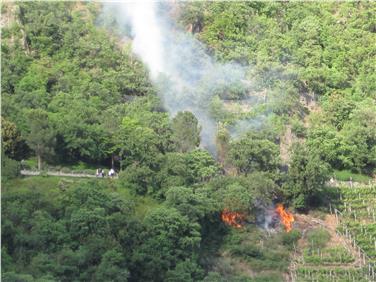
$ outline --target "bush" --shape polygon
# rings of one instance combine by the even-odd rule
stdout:
[[[297,137],[302,138],[306,137],[307,131],[303,124],[299,119],[295,118],[291,120],[291,129],[292,131]]]
[[[152,190],[152,186],[154,177],[153,175],[154,173],[149,167],[136,164],[132,164],[134,165],[129,166],[123,171],[119,174],[119,178],[121,182],[124,186],[128,187],[134,192],[139,195],[145,195],[148,191]]]
[[[60,171],[63,173],[71,173],[71,169],[66,167],[62,167]]]
[[[236,100],[244,99],[246,97],[248,89],[247,88],[243,83],[239,82],[234,82],[232,83],[219,83],[214,90],[214,95],[218,95],[221,99]]]
[[[295,229],[287,233],[286,232],[282,233],[282,244],[291,248],[301,237],[301,233],[299,230],[295,230]]]
[[[232,254],[235,255],[240,256],[244,258],[262,258],[263,256],[262,252],[258,247],[253,245],[248,244],[246,245],[238,245],[233,247],[231,251]]]
[[[32,158],[27,160],[22,161],[22,165],[24,169],[31,170],[37,170],[38,166],[37,165],[37,160],[36,158]]]
[[[52,170],[56,171],[60,171],[62,168],[62,166],[58,165],[59,166],[54,166]]]
[[[21,167],[19,162],[15,160],[11,159],[4,155],[2,155],[1,164],[1,175],[3,179],[10,179],[18,177],[20,174]]]
[[[32,275],[28,274],[21,274],[13,272],[7,272],[2,274],[2,279],[3,281],[14,282],[22,281],[23,282],[31,282],[35,281]]]
[[[331,236],[330,235],[328,231],[322,228],[318,228],[316,229],[310,230],[307,234],[307,239],[310,244],[311,247],[314,248],[321,248],[325,247],[325,246],[330,239]]]

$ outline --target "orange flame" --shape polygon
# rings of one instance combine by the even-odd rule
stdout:
[[[283,205],[281,204],[277,204],[276,211],[280,217],[281,221],[284,226],[286,231],[289,232],[292,230],[292,223],[294,222],[294,218],[293,214],[284,209]]]
[[[245,214],[242,213],[229,211],[228,209],[224,209],[221,214],[221,218],[225,223],[229,225],[237,228],[241,228],[243,226],[242,223],[242,222],[245,218]]]

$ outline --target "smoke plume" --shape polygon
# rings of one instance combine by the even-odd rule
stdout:
[[[209,108],[212,97],[224,88],[238,85],[244,80],[245,72],[241,66],[232,63],[222,64],[212,59],[207,53],[204,46],[190,33],[178,29],[171,19],[173,4],[166,2],[152,2],[106,3],[104,11],[112,13],[120,25],[131,30],[132,44],[133,51],[148,67],[151,79],[158,89],[158,93],[163,102],[165,108],[173,116],[180,111],[190,111],[196,116],[202,128],[201,135],[201,145],[207,149],[215,155],[215,138],[217,127],[215,120],[209,116]]]

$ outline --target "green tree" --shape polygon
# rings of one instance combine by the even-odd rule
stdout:
[[[9,157],[14,159],[21,160],[22,158],[25,154],[26,149],[25,147],[25,143],[21,136],[21,135],[17,128],[15,124],[2,117],[1,118],[1,127],[2,147],[2,151]]]
[[[225,165],[226,157],[228,153],[230,140],[231,139],[230,134],[226,128],[222,123],[219,123],[218,130],[216,137],[216,146],[217,156],[218,162],[219,162],[223,165]]]
[[[170,282],[191,281],[197,281],[201,279],[203,275],[203,271],[197,263],[191,261],[191,260],[187,259],[187,260],[177,263],[177,264],[174,269],[168,271],[166,275],[166,281]]]
[[[21,167],[20,162],[19,162],[8,157],[2,152],[1,155],[1,173],[2,181],[9,179],[12,179],[18,177],[20,174]]]
[[[141,236],[143,243],[133,255],[133,263],[138,268],[133,271],[138,277],[134,279],[143,280],[164,281],[168,270],[173,269],[179,262],[184,261],[189,258],[195,258],[201,240],[200,233],[200,228],[199,224],[191,222],[186,216],[182,216],[176,209],[170,208],[159,208],[154,210],[145,217],[144,223],[146,228]]]
[[[26,274],[17,273],[13,272],[5,272],[7,273],[2,273],[2,280],[12,282],[24,281],[27,282],[33,282],[35,281],[32,275]]]
[[[188,171],[188,178],[190,183],[194,183],[206,181],[210,180],[213,177],[219,172],[218,166],[212,156],[205,150],[197,149],[190,152],[186,155],[186,160]]]
[[[245,212],[249,212],[248,211],[251,206],[252,200],[252,196],[249,192],[247,188],[243,186],[238,183],[234,183],[228,186],[227,186],[225,190],[221,190],[219,194],[221,194],[218,196],[222,198],[223,206],[223,208],[225,208],[231,211]]]
[[[201,129],[199,125],[198,126],[198,121],[196,117],[190,112],[180,112],[172,119],[172,128],[173,132],[172,139],[176,147],[179,152],[187,152],[192,150],[198,146],[200,142],[200,133]]]
[[[274,171],[277,169],[279,162],[279,149],[277,145],[270,141],[266,139],[253,139],[252,136],[246,136],[239,140],[234,141],[230,144],[230,148],[228,157],[230,162],[236,167],[239,173],[243,173],[247,175],[248,173],[256,171]]]
[[[164,191],[164,190],[174,186],[177,187],[187,185],[189,181],[189,173],[185,154],[181,153],[173,152],[162,155],[160,160],[158,170],[156,174],[156,180],[160,188]]]
[[[102,259],[96,271],[95,276],[96,281],[128,281],[129,273],[124,264],[124,258],[120,251],[114,250],[108,250],[102,257]]]
[[[338,158],[339,154],[341,140],[339,136],[337,131],[334,126],[325,124],[321,124],[317,126],[312,126],[309,131],[307,145],[311,151],[313,151],[321,157],[324,160],[330,163],[333,167],[337,168],[341,168],[343,165],[342,161]]]
[[[156,159],[159,153],[158,146],[157,148],[158,140],[158,135],[150,128],[143,125],[138,119],[129,117],[124,117],[117,136],[116,139],[116,145],[120,153],[122,160],[121,166],[132,164],[134,162],[138,162],[149,166],[155,164]]]
[[[283,188],[285,194],[292,203],[296,209],[305,209],[311,204],[314,197],[324,186],[326,181],[328,180],[329,170],[328,164],[321,160],[319,156],[309,151],[306,146],[298,143],[294,145],[286,183],[284,183]]]
[[[343,94],[337,93],[333,93],[328,99],[328,100],[323,103],[323,107],[328,115],[327,114],[327,118],[331,124],[340,130],[348,120],[351,113],[356,107],[356,103],[352,99],[348,97]]]
[[[111,156],[111,167],[115,169],[115,157],[119,155],[118,147],[116,143],[116,137],[120,129],[121,121],[123,115],[124,107],[121,105],[116,105],[112,107],[107,109],[102,113],[101,118],[101,126],[106,134],[105,140],[107,151]]]
[[[275,181],[275,178],[278,179],[278,175],[274,175],[270,173],[264,172],[256,172],[249,174],[245,180],[245,184],[242,184],[247,187],[249,195],[252,195],[252,200],[253,198],[252,204],[255,208],[262,206],[266,207],[271,205],[275,199],[279,197],[280,191],[278,186]]]
[[[202,191],[205,189],[198,189],[194,190],[189,187],[171,187],[166,193],[166,200],[165,202],[167,206],[172,207],[178,210],[181,214],[187,216],[190,220],[196,221],[203,218],[207,214],[215,208],[215,204],[212,198],[207,191]]]
[[[135,163],[126,168],[124,171],[120,172],[119,177],[124,186],[131,189],[135,193],[140,195],[144,195],[149,192],[149,193],[153,193],[154,181],[154,172],[147,166]]]
[[[42,168],[42,159],[43,159],[53,154],[56,140],[55,133],[53,128],[49,121],[48,113],[42,110],[36,109],[38,110],[31,110],[27,112],[27,117],[29,125],[29,130],[25,137],[28,145],[35,153],[38,159],[38,169],[41,170]]]
[[[339,156],[345,167],[362,172],[372,174],[376,166],[376,107],[365,100],[360,104],[358,109],[354,110],[350,117],[350,119],[344,126],[341,132],[340,131],[341,143]]]

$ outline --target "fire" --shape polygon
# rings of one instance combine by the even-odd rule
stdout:
[[[276,211],[280,217],[281,221],[284,226],[286,231],[289,232],[292,230],[292,223],[294,222],[294,218],[293,214],[284,209],[283,205],[281,204],[277,204]]]
[[[242,226],[242,222],[245,218],[245,215],[242,213],[229,211],[228,209],[224,209],[221,214],[221,218],[225,223],[229,225],[237,228],[241,228]]]

